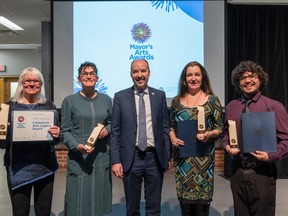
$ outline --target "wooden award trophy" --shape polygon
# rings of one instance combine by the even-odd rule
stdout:
[[[231,148],[238,148],[238,140],[237,136],[236,123],[234,120],[228,120],[228,127],[229,125],[228,129],[229,135],[230,144]]]
[[[104,126],[103,124],[98,123],[96,127],[95,127],[87,140],[86,145],[85,143],[86,148],[90,149],[89,150],[94,147],[94,145],[98,138],[100,133]]]
[[[198,123],[197,127],[198,125],[198,134],[204,134],[206,130],[205,121],[205,114],[204,107],[200,106],[197,106],[198,112],[197,117]]]
[[[8,124],[9,109],[9,105],[2,103],[1,102],[0,115],[0,140],[6,140]]]

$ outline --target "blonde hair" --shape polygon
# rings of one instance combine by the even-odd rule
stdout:
[[[44,79],[42,73],[36,68],[32,67],[28,67],[22,71],[19,77],[17,86],[16,91],[14,95],[11,99],[14,102],[22,103],[23,101],[24,94],[23,93],[23,87],[22,83],[26,74],[33,74],[37,75],[41,82],[41,89],[37,96],[37,100],[34,102],[41,104],[46,103],[47,100],[45,96],[45,92]]]

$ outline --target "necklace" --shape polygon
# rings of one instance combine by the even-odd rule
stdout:
[[[31,110],[33,110],[36,104],[24,104]]]
[[[197,104],[199,100],[201,95],[202,95],[202,91],[201,91],[198,96],[196,100],[191,107],[195,107]],[[193,98],[193,95],[189,93],[188,92],[185,98],[187,106],[190,107],[189,104],[189,100],[188,102],[187,96],[188,94],[192,96]]]

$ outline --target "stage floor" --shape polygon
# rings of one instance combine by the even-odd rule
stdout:
[[[213,202],[211,203],[210,216],[234,216],[231,190],[229,180],[223,177],[223,173],[219,171],[215,171],[215,184]],[[165,173],[162,197],[161,215],[166,216],[180,216],[180,207],[176,195],[174,174],[172,170]],[[64,216],[64,198],[66,179],[66,171],[57,171],[54,187],[54,192],[51,216]],[[112,213],[108,216],[125,216],[125,201],[122,181],[113,177],[113,206]],[[287,196],[288,192],[288,179],[277,179],[277,199],[276,216],[280,216],[287,215],[288,209],[288,200]],[[0,211],[1,211],[0,215],[12,216],[10,200],[7,188],[5,167],[1,166],[0,169]],[[142,196],[141,205],[141,215],[145,215],[144,210],[145,204]],[[0,149],[0,159],[2,165],[3,163],[3,155],[4,151]],[[35,216],[32,203],[31,208],[30,216]]]

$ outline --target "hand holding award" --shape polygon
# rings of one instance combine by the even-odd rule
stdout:
[[[99,137],[100,132],[101,132],[104,127],[104,125],[99,123],[98,123],[96,127],[93,130],[86,143],[85,147],[90,150],[91,149],[93,148],[95,143]]]

